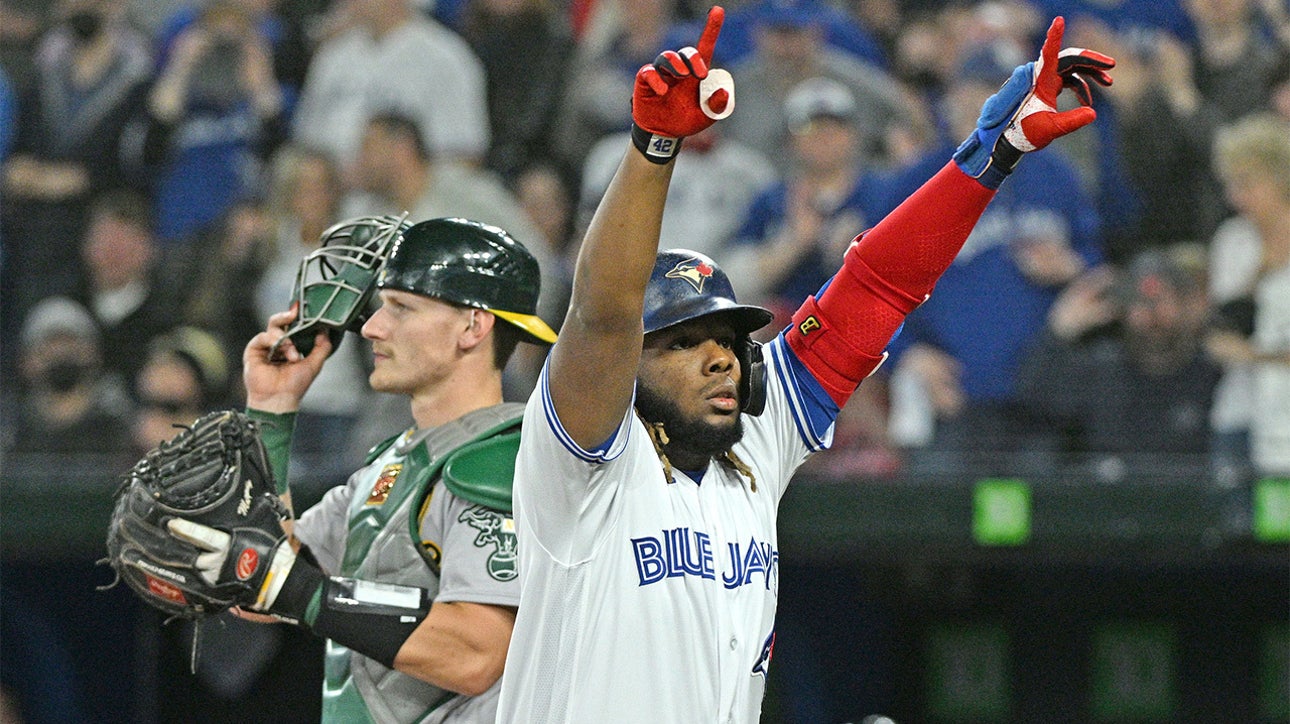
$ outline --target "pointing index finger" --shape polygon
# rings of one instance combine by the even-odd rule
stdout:
[[[1058,15],[1052,22],[1047,32],[1044,44],[1041,51],[1041,57],[1043,64],[1055,71],[1057,67],[1057,61],[1064,32],[1064,18]]]
[[[724,9],[718,5],[714,5],[709,12],[706,24],[696,48],[699,55],[710,68],[715,45],[724,19]]]

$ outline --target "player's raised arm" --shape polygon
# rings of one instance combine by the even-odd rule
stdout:
[[[1065,20],[1057,16],[1049,27],[1039,60],[1018,67],[998,91],[985,102],[974,133],[962,143],[946,166],[870,231],[857,238],[846,253],[843,266],[819,298],[810,297],[795,314],[785,340],[837,404],[842,406],[862,380],[882,362],[885,348],[905,317],[929,296],[937,280],[950,265],[1000,185],[1025,153],[1043,148],[1057,138],[1091,123],[1095,118],[1088,81],[1110,86],[1114,59],[1094,51],[1077,48],[1060,50]],[[1058,112],[1055,105],[1062,88],[1070,88],[1082,102],[1078,108]]]
[[[642,348],[644,291],[655,261],[664,206],[675,157],[683,138],[705,129],[732,108],[733,96],[728,74],[716,73],[704,84],[725,11],[719,6],[712,8],[697,47],[664,52],[637,72],[632,102],[634,148],[628,149],[591,221],[577,258],[570,307],[551,356],[548,380],[550,396],[564,429],[579,446],[589,449],[602,444],[612,435],[630,406]]]

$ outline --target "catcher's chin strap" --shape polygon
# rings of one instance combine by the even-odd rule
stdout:
[[[665,478],[668,484],[674,483],[673,467],[663,448],[670,442],[663,423],[653,423],[648,421],[637,412],[638,416],[649,433],[651,441],[664,468]],[[735,454],[732,449],[727,449],[721,457],[715,459],[720,463],[749,479],[751,492],[756,493],[757,489],[755,476],[750,467]]]
[[[429,612],[432,601],[429,591],[421,588],[347,578],[326,576],[308,556],[307,549],[302,549],[302,554],[297,557],[267,608],[267,612],[286,621],[306,626],[315,633],[393,669],[398,651]]]

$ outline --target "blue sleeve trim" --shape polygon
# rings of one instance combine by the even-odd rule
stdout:
[[[787,344],[782,333],[766,346],[774,360],[775,375],[786,395],[792,417],[803,442],[812,452],[827,449],[823,439],[836,419],[840,409]]]
[[[619,438],[619,432],[625,429],[621,425],[607,440],[591,450],[582,449],[566,431],[559,419],[550,396],[548,381],[548,368],[550,360],[549,355],[544,365],[538,383],[540,391],[544,415],[549,428],[563,447],[580,460],[591,463],[605,463],[617,457],[625,448],[625,444],[615,445]]]

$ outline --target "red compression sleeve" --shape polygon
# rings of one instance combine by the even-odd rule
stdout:
[[[871,230],[847,255],[854,253],[880,277],[920,302],[930,294],[936,281],[950,265],[995,193],[961,171],[954,162],[950,162]]]
[[[980,185],[950,162],[869,232],[857,237],[845,255],[843,266],[818,300],[812,296],[797,310],[785,340],[838,406],[843,405],[861,381],[881,363],[884,350],[907,314],[924,301],[943,272],[950,265],[995,192]]]

